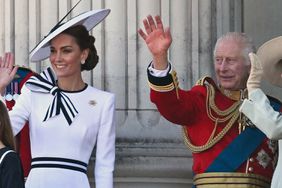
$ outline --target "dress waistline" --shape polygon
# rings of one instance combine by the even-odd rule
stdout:
[[[87,164],[81,161],[72,159],[55,157],[36,157],[31,160],[31,169],[36,168],[59,168],[77,171],[87,174]]]

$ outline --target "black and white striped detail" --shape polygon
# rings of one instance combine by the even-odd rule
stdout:
[[[33,158],[31,162],[31,168],[58,168],[77,171],[87,174],[87,164],[81,161],[72,159],[65,158],[51,157],[36,157],[38,158]]]
[[[49,93],[53,95],[54,97],[52,102],[49,106],[43,121],[45,121],[52,117],[58,115],[62,112],[69,125],[71,125],[75,117],[78,113],[78,112],[73,104],[66,94],[65,96],[65,94],[56,86],[56,80],[54,74],[49,66],[46,70],[45,70],[39,75],[32,76],[26,83],[26,85],[31,91],[43,93]]]

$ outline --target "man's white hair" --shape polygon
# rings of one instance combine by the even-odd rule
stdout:
[[[252,52],[256,53],[256,49],[251,38],[248,37],[245,33],[235,32],[228,32],[219,38],[216,43],[214,49],[214,56],[215,58],[217,48],[220,43],[227,40],[232,40],[236,41],[240,44],[242,45],[242,55],[245,59],[245,62],[248,64],[250,64],[250,62],[248,54]]]

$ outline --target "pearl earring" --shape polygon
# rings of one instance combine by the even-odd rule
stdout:
[[[81,60],[81,64],[84,64],[85,62],[85,60]]]

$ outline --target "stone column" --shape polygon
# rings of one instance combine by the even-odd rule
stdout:
[[[243,0],[119,0],[93,0],[91,1],[82,1],[68,18],[91,9],[110,8],[111,12],[105,21],[96,27],[92,32],[96,38],[95,44],[100,55],[100,62],[94,71],[82,74],[87,83],[96,87],[116,94],[116,121],[117,129],[116,152],[115,187],[128,188],[159,188],[175,188],[188,187],[192,185],[192,160],[191,153],[186,147],[183,142],[181,126],[170,123],[161,116],[154,105],[150,102],[146,71],[147,66],[152,58],[146,46],[137,33],[138,27],[143,27],[142,21],[148,14],[161,16],[165,25],[170,27],[173,38],[173,42],[169,52],[169,57],[178,74],[180,87],[184,89],[190,89],[200,77],[207,75],[214,76],[212,60],[213,47],[218,36],[228,31],[242,31],[242,14]],[[17,65],[26,65],[39,72],[45,67],[49,65],[48,61],[34,64],[29,62],[28,53],[49,31],[77,1],[71,0],[60,1],[54,0],[0,0],[0,53],[7,51],[16,52]],[[89,167],[89,177],[92,187],[94,187],[93,170],[95,159],[94,154]]]

